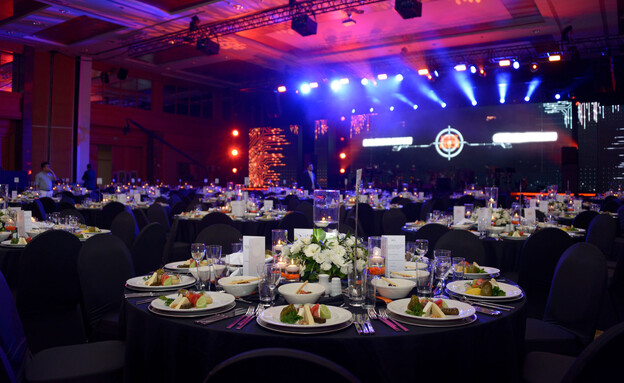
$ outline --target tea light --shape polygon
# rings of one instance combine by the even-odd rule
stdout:
[[[298,281],[300,277],[299,270],[299,266],[295,264],[294,265],[294,261],[291,261],[291,265],[290,263],[286,268],[285,278],[290,281]]]
[[[370,259],[371,263],[375,265],[378,264],[383,264],[384,259],[383,258],[381,255],[374,255],[370,257]]]
[[[276,252],[280,252],[282,251],[283,245],[280,243],[278,243],[274,245],[274,251]]]

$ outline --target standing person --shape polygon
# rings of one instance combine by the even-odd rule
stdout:
[[[41,162],[41,171],[36,175],[35,180],[35,184],[36,188],[40,191],[42,196],[53,197],[53,186],[57,179],[55,173],[51,170],[49,162]]]
[[[311,194],[315,189],[320,189],[320,187],[318,183],[315,175],[313,171],[313,166],[310,162],[307,167],[303,174],[302,179],[302,186],[304,190],[308,190]]]
[[[82,179],[84,182],[84,187],[88,190],[93,190],[97,189],[96,182],[96,174],[94,170],[92,169],[91,164],[87,164],[87,169],[84,173],[82,177]]]

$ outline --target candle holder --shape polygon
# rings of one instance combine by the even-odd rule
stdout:
[[[373,236],[368,238],[368,250],[369,254],[368,263],[368,271],[369,275],[378,277],[385,275],[386,265],[386,260],[382,249],[386,248],[385,247],[384,240],[382,237],[377,237]]]
[[[293,261],[295,260],[291,260],[291,263],[286,266],[285,269],[284,278],[289,282],[298,282],[300,279],[300,268],[298,264]]]
[[[465,217],[466,219],[470,219],[473,215],[474,205],[469,203],[468,204],[464,204],[465,212]]]
[[[272,251],[274,258],[281,256],[283,246],[287,244],[287,230],[275,229],[272,232]]]
[[[314,201],[313,220],[316,227],[324,229],[327,233],[336,233],[339,220],[340,192],[333,190],[314,190]]]

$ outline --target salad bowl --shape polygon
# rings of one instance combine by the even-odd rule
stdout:
[[[325,288],[321,285],[317,283],[307,283],[302,290],[307,293],[296,293],[304,283],[290,283],[282,285],[278,289],[279,292],[289,304],[296,304],[315,303],[325,292]]]

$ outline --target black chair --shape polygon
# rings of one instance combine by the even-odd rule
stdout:
[[[546,220],[546,215],[543,211],[539,210],[536,210],[536,221],[539,222],[545,222]]]
[[[155,199],[155,203],[158,203],[169,204],[169,202],[166,197],[160,196]]]
[[[355,231],[353,227],[345,223],[340,223],[338,229],[339,233],[345,234],[349,234],[354,235],[355,233]]]
[[[621,253],[618,258],[610,284],[608,287],[609,296],[614,309],[615,314],[619,322],[624,322],[624,253]]]
[[[278,360],[293,371],[302,371],[306,372],[297,375],[297,382],[308,383],[328,382],[337,383],[357,383],[361,382],[354,375],[333,361],[308,352],[294,349],[278,348],[265,348],[245,352],[230,358],[216,366],[207,376],[203,383],[213,383],[229,381],[233,375],[237,381],[257,380],[257,373],[276,360]],[[292,377],[287,374],[274,374],[269,381],[276,383],[292,383]]]
[[[600,214],[593,218],[591,222],[588,229],[587,228],[586,242],[593,244],[599,248],[607,259],[613,263],[613,268],[615,265],[615,258],[612,251],[615,238],[617,234],[617,225],[615,220],[609,214]]]
[[[363,227],[361,223],[362,222],[355,222],[355,218],[354,217],[349,215],[346,220],[344,225],[350,228],[355,229],[355,228],[357,224],[357,234],[358,238],[367,238],[368,236]],[[355,231],[351,231],[352,234],[355,234]]]
[[[613,381],[618,376],[624,375],[624,365],[622,361],[622,351],[624,347],[624,321],[612,327],[598,337],[576,358],[570,356],[541,352],[533,352],[526,355],[523,363],[522,376],[524,382],[531,383],[556,383],[606,382]]]
[[[33,238],[25,248],[20,258],[20,265],[16,299],[17,307],[21,317],[30,348],[35,352],[51,347],[73,344],[82,343],[86,340],[80,306],[81,293],[78,274],[76,269],[78,253],[81,246],[79,239],[74,235],[60,230],[51,230],[40,234]]]
[[[583,229],[587,230],[591,221],[592,221],[594,217],[596,217],[599,213],[595,211],[583,211],[578,214],[575,217],[572,224],[574,227]]]
[[[123,299],[124,283],[135,274],[129,249],[122,240],[113,235],[94,235],[83,244],[79,253],[77,266],[82,292],[82,302],[88,326],[90,340],[113,339],[118,338],[118,330],[120,310]],[[115,219],[118,219],[123,214],[129,214],[124,212]]]
[[[1,271],[0,274],[0,325],[0,381],[5,382],[17,383],[22,381],[33,382],[82,382],[86,383],[97,382],[118,382],[122,380],[125,355],[125,346],[123,342],[117,341],[108,341],[49,348],[35,354],[31,359],[23,326],[10,290]]]
[[[141,230],[149,223],[149,221],[143,209],[138,208],[132,210],[133,213],[136,221],[140,231]]]
[[[135,239],[139,232],[139,229],[133,214],[126,211],[123,211],[116,216],[111,225],[111,233],[115,236],[122,240],[122,242],[126,245],[128,250],[131,249]]]
[[[47,215],[43,205],[40,199],[35,199],[31,205],[32,212],[32,216],[36,218],[36,219],[40,221],[44,221],[47,219]]]
[[[426,222],[429,218],[429,214],[432,212],[434,204],[436,203],[436,200],[432,198],[424,202],[421,208],[419,220],[424,221]]]
[[[177,234],[179,223],[179,219],[174,218],[172,225],[167,237],[163,252],[163,265],[171,262],[182,261],[189,259],[190,251],[190,243],[182,242],[177,242],[175,241]]]
[[[284,198],[283,203],[287,210],[288,211],[294,211],[299,204],[300,202],[297,196],[295,195],[289,195]]]
[[[400,235],[402,227],[404,226],[407,221],[407,218],[401,209],[392,208],[385,212],[382,217],[382,235]]]
[[[419,220],[422,206],[422,203],[418,203],[412,202],[407,199],[401,199],[401,203],[403,207],[402,210],[406,217],[408,222],[413,222]]]
[[[180,201],[173,205],[172,206],[170,215],[172,217],[176,215],[180,214],[186,210],[187,206],[183,201]]]
[[[221,224],[216,224],[205,228],[198,234],[195,240],[196,243],[203,243],[207,245],[221,245],[222,249],[222,255],[224,255],[232,253],[231,244],[239,242],[242,240],[242,233],[231,225]]]
[[[476,262],[481,265],[485,265],[488,264],[484,247],[479,238],[474,234],[466,230],[461,230],[451,230],[442,235],[437,241],[434,246],[434,249],[445,249],[451,251],[451,257],[462,257],[469,262]]]
[[[204,216],[201,220],[198,225],[198,232],[200,232],[204,229],[214,224],[224,224],[228,225],[233,226],[233,220],[227,214],[220,212],[213,212]]]
[[[309,202],[305,201],[303,201],[299,203],[299,204],[295,209],[294,211],[300,212],[304,214],[309,221],[310,224],[313,225],[314,219],[313,213],[314,209],[313,205]]]
[[[524,347],[527,352],[541,351],[576,356],[590,343],[594,336],[600,313],[600,309],[606,288],[607,270],[605,258],[597,247],[588,243],[576,243],[567,249],[561,257],[557,265],[549,294],[544,316],[542,320],[527,318]]]
[[[71,203],[65,200],[61,200],[58,204],[57,208],[59,212],[64,210],[67,209],[75,209],[75,207],[74,203]]]
[[[76,202],[76,197],[72,192],[66,191],[62,191],[61,194],[61,200],[71,200],[71,201],[74,205]]]
[[[557,228],[544,228],[533,233],[525,242],[522,248],[517,282],[524,290],[527,296],[527,316],[538,319],[543,317],[554,273],[558,262],[561,256],[574,242],[567,233]]]
[[[162,225],[165,231],[169,231],[170,227],[169,219],[166,211],[162,205],[158,203],[153,203],[147,210],[147,216],[150,223],[156,222]]]
[[[432,223],[424,225],[419,230],[409,236],[409,241],[413,241],[417,239],[424,239],[428,240],[428,251],[425,255],[430,258],[432,258],[433,251],[438,241],[442,236],[450,231],[450,230],[447,226],[435,223]]]
[[[86,224],[86,222],[85,218],[81,212],[73,208],[71,209],[64,209],[60,211],[60,217],[64,217],[71,216],[76,217],[81,224]]]
[[[463,206],[466,204],[474,204],[475,198],[473,195],[467,194],[462,196],[455,201],[454,206]]]
[[[160,268],[162,261],[162,256],[164,247],[166,240],[166,233],[165,228],[159,223],[155,222],[147,225],[144,229],[140,231],[133,244],[131,251],[134,268],[136,275],[144,275]]]
[[[104,206],[102,210],[102,224],[104,229],[110,229],[113,221],[115,217],[126,209],[125,205],[119,202],[115,201],[111,201]]]
[[[52,198],[48,197],[42,197],[38,199],[41,201],[41,202],[43,206],[46,213],[47,214],[49,214],[57,211],[57,207],[56,203]]]
[[[302,213],[294,211],[292,211],[287,214],[279,221],[277,229],[287,230],[288,240],[292,242],[294,239],[294,228],[312,228],[306,216]]]
[[[602,212],[607,212],[616,213],[618,210],[621,204],[620,200],[616,198],[605,203],[604,205],[601,209]]]

